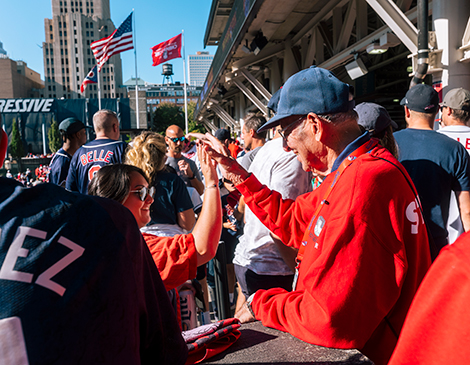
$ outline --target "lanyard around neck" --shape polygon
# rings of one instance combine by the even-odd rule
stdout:
[[[329,196],[342,174],[346,168],[354,162],[357,158],[363,154],[367,153],[378,145],[378,139],[371,139],[362,145],[350,154],[344,159],[339,167],[336,171],[333,180],[327,189],[320,203],[317,207],[313,215],[305,233],[298,252],[296,260],[298,265],[297,264],[297,268],[299,267],[304,255],[305,250],[308,242],[307,238],[310,234],[314,221],[318,217],[320,212],[324,205],[329,204],[327,200]]]

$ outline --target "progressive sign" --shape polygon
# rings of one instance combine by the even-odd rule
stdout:
[[[0,99],[0,113],[20,113],[24,112],[31,113],[50,113],[53,103],[55,99]]]

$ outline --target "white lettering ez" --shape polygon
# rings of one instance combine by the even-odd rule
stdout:
[[[33,278],[33,274],[14,270],[15,265],[18,257],[27,257],[30,251],[22,247],[25,240],[26,236],[36,237],[45,240],[47,232],[27,227],[19,227],[17,231],[3,263],[0,269],[0,279],[10,280],[31,283]],[[50,279],[63,270],[82,255],[85,250],[84,248],[62,236],[61,236],[57,242],[72,250],[72,251],[45,271],[39,275],[35,283],[53,291],[62,296],[65,292],[65,288]]]

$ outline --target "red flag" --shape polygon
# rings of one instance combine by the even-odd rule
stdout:
[[[182,33],[174,37],[151,48],[152,52],[153,66],[156,66],[164,62],[168,61],[172,59],[181,57],[181,45]]]
[[[132,12],[121,25],[108,37],[96,41],[91,44],[91,48],[98,63],[98,71],[100,71],[103,65],[112,55],[120,53],[133,48],[132,27]]]

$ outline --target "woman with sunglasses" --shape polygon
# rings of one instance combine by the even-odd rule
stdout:
[[[138,167],[142,170],[149,181],[150,185],[155,187],[155,200],[151,207],[150,213],[151,219],[150,225],[142,231],[162,236],[172,236],[176,234],[186,233],[194,227],[195,221],[195,215],[193,209],[193,205],[185,183],[176,173],[168,171],[165,165],[166,157],[166,145],[164,137],[155,132],[145,131],[134,138],[127,148],[124,159],[124,163]]]
[[[217,249],[222,227],[222,214],[218,184],[218,180],[215,166],[202,148],[198,145],[198,154],[200,158],[202,171],[205,177],[207,185],[205,191],[203,204],[201,213],[192,233],[177,235],[173,237],[162,237],[144,233],[143,235],[159,271],[166,289],[170,290],[182,284],[187,280],[195,278],[197,267],[207,262],[214,257]],[[138,167],[123,164],[107,165],[100,169],[90,183],[88,189],[88,194],[112,199],[118,201],[130,210],[134,216],[140,228],[144,227],[151,219],[149,209],[153,201],[154,187],[150,187],[144,172]]]

